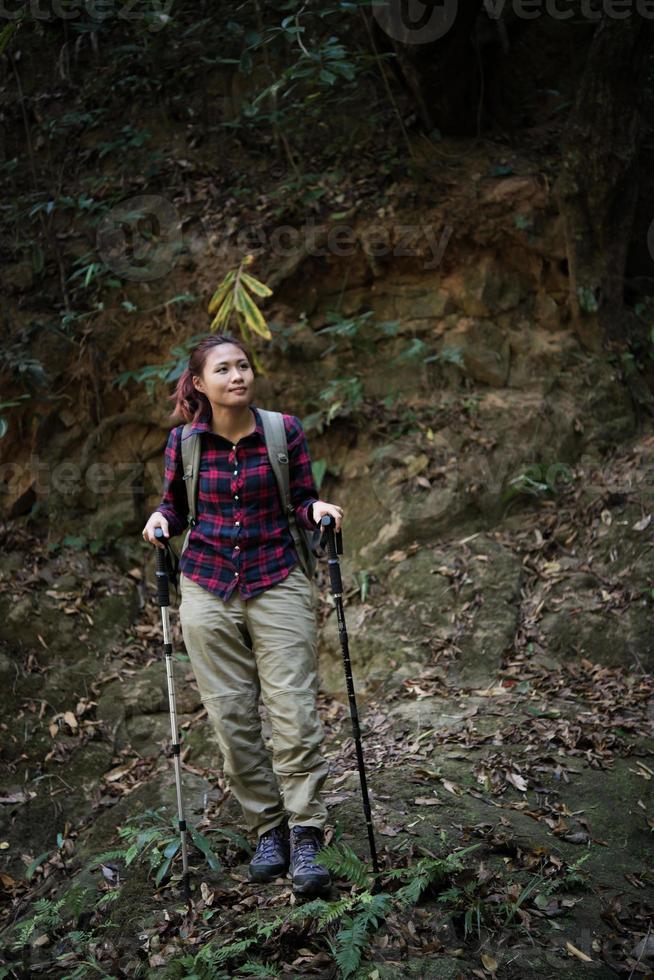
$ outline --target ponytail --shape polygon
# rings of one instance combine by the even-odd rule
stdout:
[[[211,418],[211,407],[209,401],[205,395],[196,389],[190,369],[187,367],[179,378],[174,392],[169,399],[174,402],[174,409],[170,416],[171,420],[196,423],[204,414]]]

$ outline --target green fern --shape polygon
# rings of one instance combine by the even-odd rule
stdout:
[[[363,952],[368,944],[367,921],[346,916],[343,921],[343,925],[336,937],[335,941],[330,943],[330,948],[341,975],[346,980],[353,975],[359,968]]]
[[[346,843],[341,843],[330,845],[322,849],[317,856],[317,860],[337,876],[344,879],[358,887],[367,889],[370,885],[370,873],[367,866]]]
[[[236,941],[236,942],[216,948],[212,947],[211,958],[211,962],[216,965],[223,965],[233,958],[240,955],[245,952],[252,946],[258,943],[258,939],[255,937]]]
[[[283,924],[287,919],[287,915],[280,915],[265,923],[257,925],[257,938],[269,939]]]
[[[333,922],[342,918],[344,914],[350,911],[360,898],[354,897],[348,897],[332,903],[328,907],[319,917],[318,922],[319,927],[323,928]]]
[[[263,980],[269,980],[269,978],[281,978],[283,973],[276,967],[251,960],[249,960],[239,968],[239,972],[251,977],[260,978]]]
[[[462,870],[463,864],[463,857],[482,846],[478,843],[456,851],[443,858],[435,858],[427,857],[420,859],[413,867],[392,870],[385,875],[389,879],[408,879],[404,885],[398,890],[395,897],[402,905],[412,905],[417,903],[428,888],[435,884],[444,882],[450,874]]]
[[[341,927],[335,938],[334,943],[330,942],[330,949],[344,980],[354,975],[359,967],[363,953],[369,944],[371,931],[377,928],[388,912],[392,902],[392,896],[382,893],[375,895],[368,892],[358,897],[359,910],[355,916],[345,916]]]
[[[15,938],[12,944],[12,949],[19,949],[27,944],[35,930],[40,929],[46,930],[53,928],[61,923],[61,910],[65,903],[65,899],[61,898],[55,902],[45,898],[40,898],[34,903],[32,916],[24,922],[17,924],[15,928]]]
[[[84,867],[83,871],[91,871],[97,869],[102,864],[106,864],[111,861],[120,860],[125,860],[127,852],[125,849],[112,849],[94,857],[89,860]]]

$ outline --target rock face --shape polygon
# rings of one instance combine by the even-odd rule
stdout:
[[[394,683],[434,656],[462,683],[480,684],[499,668],[502,655],[512,644],[518,621],[520,602],[521,562],[515,555],[486,535],[476,535],[472,541],[451,541],[446,545],[418,546],[391,554],[391,564],[373,587],[374,604],[351,605],[346,618],[352,660],[361,690],[365,692],[389,680],[389,666],[394,670],[389,682]],[[322,678],[324,685],[335,694],[344,688],[341,673],[334,666],[341,648],[334,615],[321,633]]]

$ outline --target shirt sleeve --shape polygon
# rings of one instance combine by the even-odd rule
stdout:
[[[168,520],[170,537],[174,537],[182,533],[187,524],[188,506],[185,484],[183,478],[183,468],[181,454],[181,440],[182,426],[171,429],[166,447],[165,454],[164,483],[162,500],[156,509]]]
[[[299,419],[294,416],[285,416],[289,461],[289,477],[291,502],[294,509],[297,523],[307,529],[316,530],[316,525],[311,516],[311,508],[314,502],[319,499],[312,470],[312,465],[305,434]]]

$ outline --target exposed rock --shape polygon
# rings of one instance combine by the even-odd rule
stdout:
[[[443,288],[449,293],[460,310],[466,315],[472,317],[485,317],[494,316],[503,311],[513,309],[518,306],[527,293],[526,285],[517,274],[504,264],[500,265],[493,254],[486,254],[481,256],[469,266],[449,276],[443,283]]]
[[[459,320],[455,328],[447,331],[442,337],[442,346],[457,349],[461,352],[467,375],[476,381],[496,387],[502,387],[507,383],[510,361],[510,347],[509,338],[491,321],[466,317]]]

